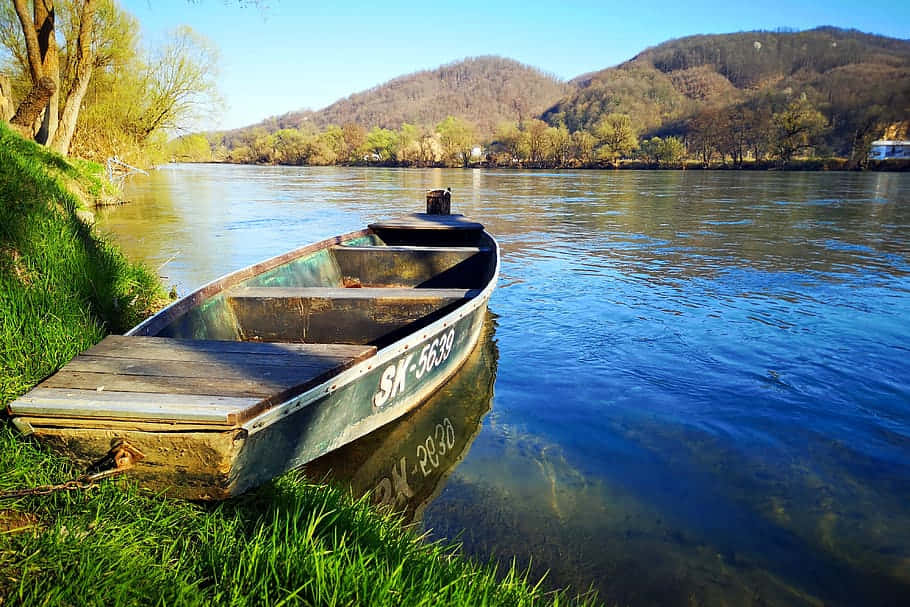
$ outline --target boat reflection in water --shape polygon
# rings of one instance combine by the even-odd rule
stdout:
[[[364,437],[305,465],[303,470],[310,479],[329,482],[348,489],[357,497],[370,493],[373,504],[401,513],[407,523],[419,521],[426,506],[439,494],[450,474],[464,458],[481,428],[482,419],[491,408],[499,352],[495,340],[495,315],[488,311],[478,343],[462,367],[440,390],[424,403],[400,419],[384,426]]]

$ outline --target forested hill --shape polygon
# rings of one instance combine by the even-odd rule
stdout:
[[[904,138],[910,121],[910,41],[823,26],[810,31],[761,31],[686,37],[646,49],[623,64],[578,77],[566,83],[524,64],[498,57],[476,57],[404,76],[341,100],[321,110],[288,113],[245,128],[185,141],[174,157],[224,159],[240,162],[311,164],[386,162],[409,165],[470,164],[473,146],[483,146],[492,162],[528,166],[597,166],[635,157],[651,164],[688,158],[708,165],[717,160],[740,166],[746,160],[787,162],[797,156],[848,158],[848,166],[862,166],[873,140],[881,137]],[[671,147],[656,152],[660,141]]]
[[[571,91],[570,87],[553,76],[513,60],[494,56],[484,56],[457,61],[432,70],[422,71],[399,77],[368,90],[350,95],[319,111],[294,112],[266,120],[258,125],[272,131],[281,128],[299,128],[306,120],[318,128],[353,123],[369,128],[376,127],[397,129],[404,123],[419,125],[435,125],[450,115],[470,121],[480,133],[491,134],[499,122],[535,118]]]
[[[848,155],[851,138],[869,122],[906,120],[910,114],[910,41],[827,27],[801,32],[747,32],[719,35],[698,35],[670,41],[646,50],[619,66],[578,77],[571,82],[578,89],[545,112],[543,118],[551,124],[564,123],[570,130],[591,129],[602,116],[612,113],[628,114],[643,132],[687,135],[690,128],[688,121],[705,112],[721,113],[725,110],[774,112],[788,99],[804,98],[826,116],[829,125],[828,142],[834,152]]]

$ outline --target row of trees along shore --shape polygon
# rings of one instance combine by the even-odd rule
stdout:
[[[142,44],[139,22],[112,0],[14,0],[0,4],[0,72],[9,76],[0,79],[0,111],[13,106],[9,124],[22,135],[63,154],[101,161],[113,155],[142,164],[165,160],[164,151],[171,133],[182,127],[192,126],[196,119],[218,108],[219,102],[216,86],[218,53],[212,44],[187,26],[178,27],[156,46]]]
[[[538,119],[501,123],[491,136],[483,137],[471,122],[451,115],[433,127],[403,124],[396,130],[377,127],[368,130],[359,124],[332,125],[320,130],[304,122],[300,128],[267,132],[264,128],[224,133],[194,134],[172,141],[171,160],[228,162],[246,164],[323,165],[443,166],[456,167],[481,166],[532,168],[644,166],[656,167],[701,166],[786,166],[798,158],[821,159],[819,166],[844,166],[847,159],[836,160],[822,142],[829,122],[805,97],[770,98],[726,108],[705,108],[689,119],[656,133],[644,133],[629,115],[616,113],[605,115],[589,130],[569,131],[564,125],[552,126]]]

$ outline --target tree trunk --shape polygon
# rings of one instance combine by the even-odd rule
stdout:
[[[20,104],[9,124],[16,126],[19,131],[30,137],[35,135],[35,125],[57,88],[54,80],[45,76],[40,44],[35,24],[28,10],[28,2],[24,0],[13,0],[13,5],[21,26],[26,45],[28,63],[32,87]],[[40,12],[37,5],[34,12]]]
[[[97,0],[85,0],[82,10],[76,52],[75,76],[67,96],[59,121],[58,129],[54,138],[50,143],[53,150],[63,155],[68,154],[82,102],[92,75],[94,58],[92,48],[92,39],[94,19],[94,15],[97,5]]]
[[[17,126],[21,132],[26,133],[30,136],[34,134],[34,125],[48,104],[49,100],[56,90],[56,86],[52,78],[42,76],[33,86],[20,104],[15,114],[10,121],[11,125]]]
[[[37,133],[35,138],[38,143],[45,144],[53,140],[58,124],[59,102],[60,93],[59,62],[55,31],[55,11],[53,0],[35,0],[34,9],[34,24],[36,31],[43,71],[45,76],[54,80],[55,89],[48,101],[40,126],[36,129]]]
[[[30,73],[33,86],[36,86],[44,75],[38,38],[34,23],[29,13],[27,0],[13,0],[13,4],[22,29],[25,40]]]

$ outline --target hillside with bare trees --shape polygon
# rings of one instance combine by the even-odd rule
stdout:
[[[649,166],[697,162],[703,166],[785,166],[797,158],[839,159],[841,166],[864,167],[871,142],[889,132],[905,131],[910,117],[910,41],[823,26],[809,31],[760,31],[684,37],[647,49],[625,63],[563,82],[532,67],[501,57],[476,57],[404,76],[338,101],[321,110],[291,112],[242,129],[212,134],[183,149],[198,149],[174,157],[262,163],[309,164],[379,163],[412,166],[488,164],[503,166],[617,166],[631,159]]]

